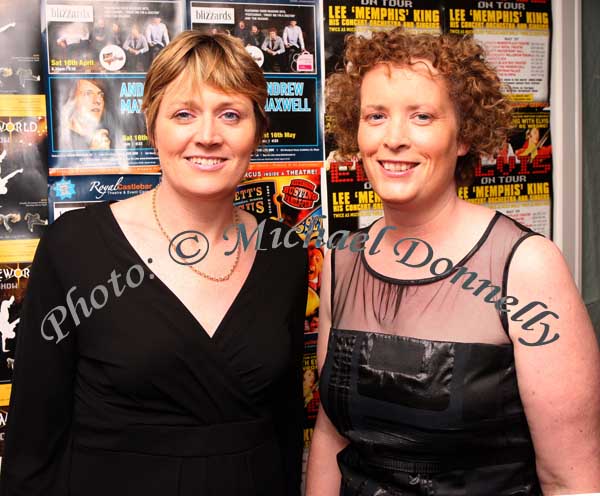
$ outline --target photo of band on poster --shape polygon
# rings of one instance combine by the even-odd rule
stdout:
[[[149,144],[141,107],[146,72],[153,59],[180,31],[189,28],[208,33],[224,33],[239,38],[266,76],[268,87],[266,110],[271,124],[234,199],[236,205],[254,214],[258,219],[275,218],[299,234],[309,251],[308,300],[305,317],[304,397],[305,409],[305,449],[309,447],[319,403],[316,345],[319,315],[320,279],[324,253],[316,238],[320,228],[330,233],[364,227],[382,214],[382,204],[365,174],[359,157],[339,158],[333,138],[328,133],[328,116],[324,114],[323,87],[325,78],[339,66],[345,35],[403,26],[410,31],[470,33],[486,47],[488,60],[496,67],[514,107],[512,132],[497,157],[482,157],[470,185],[459,188],[458,195],[465,200],[495,208],[550,238],[552,234],[552,146],[549,99],[551,19],[551,2],[459,0],[333,0],[294,2],[290,0],[217,1],[173,0],[157,1],[45,0],[20,2],[18,14],[9,0],[0,0],[0,40],[11,45],[0,57],[0,97],[4,114],[0,116],[0,271],[2,356],[0,360],[0,381],[6,388],[0,400],[9,392],[20,307],[25,293],[31,256],[24,253],[20,260],[2,258],[2,243],[17,240],[38,240],[47,224],[66,212],[95,202],[119,200],[154,188],[161,179],[158,158]]]

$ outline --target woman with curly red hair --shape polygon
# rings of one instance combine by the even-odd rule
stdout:
[[[309,461],[307,496],[456,495],[532,495],[600,491],[600,399],[596,392],[600,379],[600,352],[591,324],[565,262],[555,244],[500,213],[459,199],[455,188],[470,177],[480,154],[493,155],[503,143],[510,123],[510,110],[496,72],[485,62],[482,48],[469,37],[424,34],[412,35],[399,29],[348,38],[343,69],[330,77],[327,90],[329,114],[342,157],[359,153],[372,186],[382,199],[385,216],[352,236],[356,250],[335,249],[327,254],[322,275],[318,358],[322,406],[315,429]]]

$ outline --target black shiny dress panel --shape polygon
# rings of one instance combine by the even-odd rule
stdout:
[[[332,322],[326,359],[320,382],[320,394],[325,411],[339,432],[351,442],[337,457],[342,476],[341,496],[410,496],[541,495],[531,439],[519,394],[512,347],[493,303],[486,302],[483,295],[474,295],[463,288],[460,281],[445,277],[413,281],[394,280],[376,273],[362,256],[348,251],[336,251],[333,257]],[[458,265],[467,266],[482,279],[495,282],[501,288],[508,269],[507,261],[518,241],[534,233],[497,213],[477,245]]]

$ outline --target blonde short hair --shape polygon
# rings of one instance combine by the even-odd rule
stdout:
[[[262,71],[244,47],[239,39],[223,34],[206,35],[196,31],[184,31],[162,50],[152,63],[146,78],[142,109],[145,113],[149,140],[153,147],[155,142],[154,130],[159,108],[167,87],[182,74],[186,74],[192,83],[206,83],[224,92],[241,94],[249,98],[253,103],[256,124],[255,145],[259,145],[267,128],[268,120],[264,109],[267,97],[266,82]]]

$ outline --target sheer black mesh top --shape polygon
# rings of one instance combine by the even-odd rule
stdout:
[[[322,403],[331,421],[351,443],[337,456],[342,478],[341,496],[428,495],[541,495],[535,468],[534,451],[518,391],[512,344],[508,337],[506,314],[498,311],[493,303],[505,294],[511,257],[521,241],[536,233],[497,212],[476,245],[448,274],[417,280],[398,280],[379,274],[369,266],[363,252],[355,253],[348,249],[334,251],[332,255],[332,325],[320,387]]]

